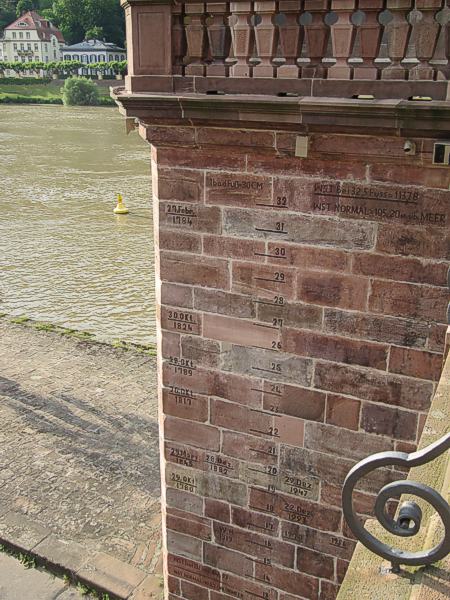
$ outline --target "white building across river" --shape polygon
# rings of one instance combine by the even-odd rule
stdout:
[[[112,43],[95,39],[90,39],[70,46],[66,46],[62,48],[63,60],[78,60],[88,65],[92,63],[118,61],[126,60],[126,50]]]

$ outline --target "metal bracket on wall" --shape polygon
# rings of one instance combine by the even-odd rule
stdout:
[[[344,517],[356,538],[367,548],[376,554],[391,562],[393,572],[399,572],[400,565],[418,566],[432,564],[446,557],[450,552],[450,505],[437,491],[424,484],[412,481],[393,482],[383,487],[378,494],[375,505],[375,513],[378,520],[388,532],[401,537],[410,537],[416,535],[420,529],[422,517],[421,508],[414,502],[406,502],[401,505],[396,519],[389,516],[385,509],[389,499],[407,494],[422,498],[435,509],[441,518],[444,526],[444,536],[441,542],[431,549],[419,552],[409,552],[393,548],[379,540],[366,530],[355,512],[353,504],[353,492],[359,480],[375,469],[390,465],[405,466],[409,468],[423,465],[433,460],[450,448],[450,433],[420,451],[409,454],[398,452],[385,452],[376,454],[361,461],[350,471],[345,480],[342,495]]]

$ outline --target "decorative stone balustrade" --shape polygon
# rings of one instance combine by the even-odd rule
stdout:
[[[448,60],[450,48],[449,33],[450,9],[445,0],[280,0],[220,2],[175,2],[171,0],[121,0],[127,14],[128,46],[131,50],[129,79],[127,85],[128,91],[269,94],[332,95],[332,89],[339,90],[335,95],[348,97],[349,92],[365,93],[370,87],[358,87],[355,82],[371,82],[373,92],[381,91],[381,96],[393,98],[393,89],[399,90],[395,97],[405,97],[419,89],[435,99],[446,99],[442,91],[436,95],[436,89],[446,89],[450,71]],[[443,81],[446,87],[430,85]],[[414,82],[421,82],[420,89]]]

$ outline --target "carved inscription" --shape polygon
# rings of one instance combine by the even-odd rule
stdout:
[[[359,218],[372,220],[399,221],[413,225],[430,225],[445,226],[447,219],[447,214],[441,210],[433,208],[433,202],[427,202],[422,192],[414,188],[401,188],[393,186],[371,186],[350,182],[318,182],[314,184],[312,207],[314,212],[333,214],[338,216]]]

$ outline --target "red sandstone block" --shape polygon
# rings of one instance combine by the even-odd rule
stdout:
[[[383,225],[379,227],[376,247],[377,251],[390,254],[409,255],[426,258],[434,258],[440,260],[450,260],[450,235],[448,229],[441,229],[429,227],[400,227],[393,225]]]
[[[160,294],[161,304],[185,308],[193,308],[193,288],[186,286],[173,284],[166,282],[161,282]]]
[[[204,206],[196,204],[165,202],[159,202],[159,227],[171,230],[174,236],[181,232],[220,234],[222,226],[221,213],[220,208],[216,207]]]
[[[247,529],[241,529],[215,522],[213,527],[216,543],[236,551],[255,557],[271,559],[269,561],[282,566],[293,567],[295,558],[295,546]]]
[[[340,585],[343,581],[350,563],[347,561],[337,559],[337,580]]]
[[[165,169],[159,166],[157,167],[157,190],[153,190],[156,197],[161,201],[194,202],[203,202],[204,172],[200,170],[199,171],[180,169],[173,167]]]
[[[285,416],[281,419],[275,419],[275,435],[278,435],[281,443],[297,446],[303,446],[304,440],[304,422],[295,417]]]
[[[269,440],[261,438],[230,431],[223,431],[222,438],[222,452],[229,456],[254,463],[258,463],[264,465],[277,465],[278,461],[278,450],[276,440]]]
[[[358,430],[359,424],[361,401],[338,395],[327,394],[327,405],[326,422],[332,425],[353,430]]]
[[[435,381],[439,381],[442,370],[442,355],[440,354],[406,348],[392,347],[390,352],[389,371],[395,373]]]
[[[202,550],[203,542],[190,536],[183,535],[173,531],[169,530],[167,532],[167,548],[169,553],[173,553],[177,555],[177,558],[191,559],[200,561],[202,558]],[[172,571],[169,568],[169,575],[179,577],[181,573],[180,569]]]
[[[361,428],[368,432],[384,435],[395,439],[416,441],[418,417],[416,413],[397,409],[370,403],[363,403],[361,418]]]
[[[166,519],[166,525],[168,529],[200,539],[208,541],[212,540],[212,535],[211,524],[205,518],[204,522],[200,522],[192,517],[188,518],[183,518],[171,514],[167,514]],[[185,516],[189,517],[188,512]]]
[[[355,396],[365,400],[402,407],[412,410],[427,411],[433,392],[433,383],[409,378],[387,374],[366,369],[360,369],[338,365],[333,365],[332,369],[328,363],[318,362],[316,366],[315,379],[315,387],[332,392]]]
[[[354,506],[357,513],[373,517],[376,498],[377,496],[355,491],[353,495]],[[320,501],[325,504],[331,505],[340,508],[342,505],[342,488],[325,482],[321,485],[321,492]],[[350,559],[354,545],[350,543],[350,547],[347,553],[340,553],[334,554],[343,558]],[[341,546],[345,546],[345,541],[339,541],[335,540],[335,545]]]
[[[166,488],[166,498],[167,506],[180,509],[180,510],[198,515],[203,515],[203,501],[200,497],[190,493],[172,488]]]
[[[291,268],[272,266],[255,265],[251,263],[245,263],[233,262],[232,267],[232,291],[249,294],[258,294],[260,297],[269,298],[276,302],[281,302],[280,297],[285,300],[289,299],[293,299],[295,292],[295,270]]]
[[[324,555],[321,553],[299,547],[297,549],[297,558],[296,567],[301,573],[305,573],[325,579],[334,580],[334,560],[330,557]]]
[[[339,586],[336,585],[328,581],[322,580],[320,583],[320,591],[319,600],[336,600],[339,590]]]
[[[445,323],[448,303],[448,290],[445,288],[440,288],[428,286],[421,286],[403,283],[390,282],[375,280],[372,283],[372,287],[369,299],[369,308],[372,312],[398,316],[412,317]]]
[[[176,386],[163,389],[163,409],[165,414],[189,420],[204,422],[208,421],[208,398],[194,393],[190,390],[186,390],[186,388],[179,388]]]
[[[181,444],[185,443],[193,446],[208,449],[212,451],[218,451],[220,446],[220,433],[217,428],[202,424],[174,417],[168,416],[164,420],[164,431],[165,439],[175,441]]]
[[[330,309],[326,309],[324,317],[324,330],[331,333],[389,343],[408,346],[424,347],[430,330],[428,324],[419,322],[415,320],[376,315],[342,311]]]
[[[214,379],[210,391],[210,395],[226,399],[232,402],[243,405],[253,407],[261,407],[261,393],[257,390],[261,389],[257,379],[251,379],[245,376],[232,373],[227,373],[219,371],[214,373]]]
[[[196,309],[211,313],[228,315],[233,317],[246,318],[254,318],[256,313],[255,306],[255,302],[250,297],[237,294],[233,294],[217,290],[202,288],[194,288],[194,305]]]
[[[342,486],[345,478],[350,470],[354,465],[354,460],[339,458],[334,450],[332,455],[310,450],[305,448],[285,447],[282,446],[280,450],[280,469],[295,473],[299,476],[306,475],[317,478],[334,485]],[[358,485],[359,490],[370,493],[378,492],[381,487],[393,481],[394,471],[386,469],[380,469],[373,473],[370,478],[362,480]]]
[[[182,596],[180,597],[190,600],[209,600],[209,588],[201,587],[193,584],[186,581],[181,581]]]
[[[264,239],[281,244],[290,243],[314,246],[340,248],[344,250],[372,250],[375,240],[376,224],[359,220],[345,220],[325,218],[310,214],[291,213],[280,209],[264,210],[253,210],[234,208],[223,208],[223,230],[226,234],[236,237],[260,240]]]
[[[219,257],[246,260],[251,260],[257,262],[265,262],[265,243],[261,241],[249,240],[219,236],[204,236],[203,241],[203,253],[207,255]]]
[[[276,590],[271,587],[266,587],[263,582],[258,582],[253,579],[242,579],[234,575],[227,573],[223,573],[222,580],[222,590],[225,594],[229,594],[234,598],[239,598],[239,594],[241,594],[244,589],[249,600],[255,598],[262,598],[265,600],[278,600],[278,594]]]
[[[168,591],[179,596],[181,592],[180,580],[176,578],[172,577],[169,576],[167,582]]]
[[[225,205],[246,208],[261,208],[272,205],[272,185],[271,178],[243,173],[206,172],[206,204],[212,204]]]
[[[330,454],[334,453],[355,460],[361,460],[369,455],[394,449],[392,440],[359,432],[356,432],[318,423],[306,423],[305,432],[305,447],[309,449]]]
[[[421,188],[414,188],[402,186],[365,184],[351,181],[336,182],[324,181],[315,184],[309,201],[305,198],[307,205],[305,210],[325,215],[336,216],[345,219],[359,219],[382,222],[395,222],[406,225],[433,226],[445,227],[449,217],[448,200],[446,195],[438,191],[425,193]]]
[[[231,518],[232,523],[239,527],[265,535],[278,537],[279,525],[279,520],[270,516],[256,513],[240,507],[232,507]]]
[[[442,353],[444,352],[446,339],[447,327],[445,324],[440,324],[432,323],[429,327],[428,348],[432,351]]]
[[[175,357],[180,356],[181,351],[180,342],[180,335],[176,333],[172,333],[166,331],[162,337],[161,347],[162,357],[164,358]]]
[[[351,364],[355,364],[372,367],[378,369],[385,370],[387,365],[388,346],[375,344],[342,338],[323,335],[303,330],[285,328],[282,333],[282,347],[285,352],[298,355]]]
[[[173,230],[169,230],[159,229],[159,248],[163,250],[168,250],[184,252],[201,253],[202,247],[201,237],[196,234],[178,232],[174,235]]]
[[[246,155],[243,153],[232,153],[223,149],[218,150],[211,148],[203,150],[196,150],[192,148],[179,148],[161,147],[157,149],[155,160],[159,167],[170,167],[175,165],[179,168],[208,169],[216,170],[239,171],[245,172],[246,168]]]
[[[353,553],[356,544],[353,540],[346,538],[339,534],[328,533],[290,522],[284,521],[281,524],[281,535],[283,539],[300,546],[309,548],[323,555],[341,557],[346,559],[350,559]],[[341,488],[339,488],[340,499],[339,506],[341,505]]]
[[[398,165],[374,163],[370,167],[370,179],[374,181],[390,182],[395,181],[396,183],[403,184],[410,186],[416,185],[431,188],[438,188],[448,190],[450,186],[450,174],[448,169],[442,168],[429,168],[422,166],[418,168],[415,166]]]
[[[323,248],[311,247],[282,243],[269,242],[268,247],[268,254],[271,255],[268,260],[269,263],[278,264],[286,264],[291,265],[305,269],[333,271],[333,272],[340,271],[345,272],[350,270],[351,253]]]
[[[422,283],[444,287],[447,285],[447,278],[448,264],[442,262],[438,263],[426,262],[419,260],[400,257],[394,257],[381,254],[355,254],[353,257],[353,272],[357,274],[384,279],[391,279],[395,281],[401,281],[415,283]]]
[[[335,509],[321,506],[319,504],[279,493],[275,494],[256,488],[250,488],[250,508],[258,512],[268,513],[274,516],[278,516],[284,520],[302,524],[314,528],[326,531],[339,531],[341,519],[341,512]]]
[[[325,154],[328,158],[332,158],[353,155],[357,160],[361,160],[361,157],[370,157],[397,160],[401,162],[405,162],[404,141],[398,137],[373,136],[340,134],[321,134],[317,133],[310,136],[310,147],[311,155],[320,154]],[[408,157],[407,158],[409,163],[414,157]],[[415,141],[420,145],[420,140]],[[417,163],[421,159],[417,157]]]
[[[326,274],[319,272],[305,272],[298,275],[297,295],[297,299],[307,302],[333,307],[344,308],[354,310],[365,310],[367,305],[368,285],[368,280],[364,278],[355,276],[331,274]]]
[[[227,261],[214,258],[207,258],[197,257],[195,261],[185,255],[176,253],[161,253],[160,262],[160,279],[177,283],[195,285],[212,288],[228,289],[229,285],[229,277]]]
[[[167,561],[169,575],[172,575],[181,579],[186,580],[206,588],[216,590],[220,590],[220,574],[217,570],[193,560],[174,555],[169,553]]]
[[[143,130],[146,134],[142,137],[155,146],[164,145],[177,145],[175,146],[185,145],[189,146],[193,144],[195,140],[195,130],[193,127],[171,126],[145,125],[145,126],[140,125],[140,132]]]
[[[311,600],[317,600],[319,591],[319,580],[310,576],[279,568],[273,565],[263,565],[258,562],[255,566],[255,573],[257,578],[262,579],[278,589],[302,596]]]
[[[254,431],[257,432],[269,432],[274,426],[273,416],[265,414],[261,412],[257,412],[244,406],[218,400],[213,400],[211,403],[211,411],[210,422],[216,426],[231,430],[245,433]]]
[[[161,384],[165,387],[171,388],[173,386],[189,390],[194,394],[205,395],[209,395],[214,387],[215,381],[215,374],[211,371],[200,369],[197,365],[193,365],[188,362],[179,361],[173,358],[163,362],[162,380]]]
[[[187,333],[193,335],[198,335],[201,333],[202,323],[202,314],[177,308],[162,306],[160,309],[160,322],[161,328],[169,331],[173,333]]]
[[[206,452],[197,448],[193,448],[188,446],[183,443],[179,444],[175,442],[165,441],[164,446],[164,455],[167,463],[171,463],[178,466],[194,468],[201,470],[206,458]],[[184,490],[193,494],[195,490],[191,485],[189,488],[184,488],[181,485],[178,490]]]
[[[276,393],[272,392],[273,383],[265,382],[264,389],[267,393],[263,396],[263,407],[266,411],[278,414],[282,414],[312,421],[323,421],[325,410],[325,394],[318,391],[284,384],[277,385]]]
[[[182,356],[187,359],[192,360],[206,368],[216,368],[220,366],[221,358],[221,347],[219,343],[213,340],[187,335],[183,335],[181,338],[181,344]]]
[[[220,521],[226,523],[230,523],[230,506],[228,503],[208,498],[205,498],[205,515],[210,518],[216,521]]]
[[[270,328],[258,326],[255,322],[223,316],[208,314],[203,314],[203,330],[204,336],[213,339],[236,344],[243,346],[250,346],[269,349],[276,348],[279,341],[280,334],[277,328]]]
[[[282,304],[270,302],[259,302],[255,304],[257,307],[258,320],[282,327],[288,327],[314,329],[322,329],[323,311],[322,307],[299,303],[294,303],[286,301]]]
[[[201,145],[207,145],[247,147],[251,148],[253,153],[257,149],[274,149],[274,144],[275,132],[271,131],[263,131],[243,129],[229,129],[206,127],[196,128],[197,136],[197,143]]]
[[[348,179],[352,180],[355,179],[364,181],[366,178],[366,171],[365,164],[352,162],[334,161],[320,160],[316,159],[312,160],[295,158],[265,156],[255,154],[248,157],[248,171],[256,173],[264,173],[276,175],[292,176],[296,177],[315,176],[325,178]]]

